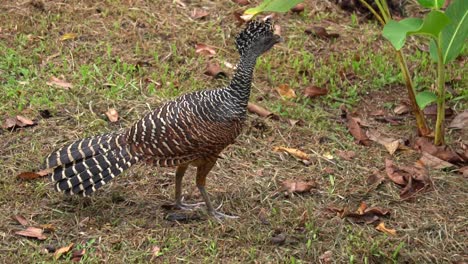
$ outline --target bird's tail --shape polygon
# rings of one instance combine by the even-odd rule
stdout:
[[[91,194],[128,168],[140,160],[139,156],[135,154],[130,145],[126,143],[125,134],[105,134],[99,136],[91,137],[76,141],[54,152],[47,157],[45,163],[45,167],[53,170],[51,178],[55,185],[55,190],[70,194],[77,194],[82,196],[86,196]]]

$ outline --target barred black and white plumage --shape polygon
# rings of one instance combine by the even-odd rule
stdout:
[[[240,33],[236,39],[236,45],[241,56],[236,72],[230,84],[226,87],[214,90],[207,90],[186,94],[157,108],[143,117],[130,128],[122,132],[106,134],[76,141],[54,152],[47,157],[45,167],[54,169],[51,179],[55,184],[56,190],[69,194],[78,194],[84,196],[91,194],[128,168],[138,162],[143,161],[159,166],[177,166],[176,175],[176,206],[183,209],[189,206],[182,203],[180,183],[188,165],[197,166],[197,186],[202,194],[209,212],[217,217],[228,217],[214,210],[204,188],[206,176],[213,166],[220,152],[227,146],[232,143],[241,132],[242,126],[246,118],[246,108],[249,98],[253,72],[257,58],[282,39],[278,36],[273,34],[271,22],[269,18],[265,22],[256,21],[250,22],[245,30]]]

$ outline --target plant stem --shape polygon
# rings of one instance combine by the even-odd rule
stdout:
[[[412,111],[416,119],[417,126],[419,135],[424,136],[430,135],[431,131],[427,125],[425,118],[423,114],[416,101],[413,83],[412,84],[412,79],[407,66],[402,50],[399,50],[394,52],[396,52],[400,67],[404,77],[409,99],[410,99]]]
[[[444,136],[444,128],[443,124],[445,119],[445,83],[444,68],[444,64],[442,55],[442,51],[440,43],[440,39],[436,41],[438,57],[438,63],[437,72],[438,76],[437,93],[437,116],[435,128],[435,134],[434,145],[441,145],[445,143]]]

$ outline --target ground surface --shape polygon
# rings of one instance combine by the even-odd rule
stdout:
[[[65,197],[54,191],[46,177],[27,182],[15,178],[22,171],[37,171],[45,156],[64,143],[82,137],[127,127],[160,102],[190,91],[220,86],[227,81],[203,75],[207,61],[217,62],[230,77],[233,72],[225,63],[235,64],[238,58],[232,39],[239,30],[233,12],[243,9],[231,1],[111,1],[13,1],[0,3],[0,118],[21,115],[39,121],[37,126],[0,133],[0,263],[34,263],[55,261],[52,253],[43,253],[46,247],[62,247],[74,242],[75,249],[86,248],[83,263],[185,262],[318,263],[446,263],[467,260],[468,236],[468,187],[466,178],[453,172],[429,171],[435,188],[408,201],[401,201],[398,187],[387,180],[378,187],[369,187],[365,181],[374,170],[383,170],[385,158],[391,158],[398,164],[411,164],[419,157],[415,151],[397,152],[392,158],[378,143],[368,147],[356,144],[340,117],[342,104],[353,110],[372,127],[386,134],[406,140],[415,137],[414,121],[410,115],[403,115],[399,126],[377,122],[367,114],[380,109],[391,115],[395,106],[407,100],[393,55],[378,32],[378,25],[345,12],[326,1],[306,1],[305,13],[279,15],[276,19],[286,40],[260,59],[257,65],[251,101],[267,108],[281,116],[281,120],[264,119],[250,113],[244,134],[226,150],[208,179],[208,189],[216,204],[222,203],[221,210],[241,217],[220,224],[199,212],[200,218],[184,222],[167,221],[166,216],[172,212],[163,208],[173,197],[173,170],[136,166],[88,199]],[[356,224],[338,216],[329,209],[347,207],[354,211],[363,200],[369,205],[390,209],[390,216],[382,218],[388,228],[396,229],[398,235],[390,236],[374,229],[374,225]],[[419,74],[415,81],[417,87],[430,87],[433,79],[433,65],[418,43],[412,42],[408,61],[411,69]],[[23,215],[31,226],[49,224],[56,228],[44,241],[25,238],[14,234],[23,228],[11,217],[15,215]],[[309,194],[286,195],[277,192],[284,180],[314,180],[318,186]],[[461,80],[452,84],[453,91],[464,96],[462,87],[467,87],[465,58],[449,66],[448,81],[461,75]],[[275,145],[296,148],[312,155],[311,164],[307,166],[288,155],[271,151]],[[303,33],[312,25],[321,26],[341,35],[335,39],[322,39]],[[302,89],[312,85],[330,89],[328,95],[311,99],[302,97]],[[184,193],[187,201],[201,200],[191,175],[185,178]],[[294,99],[281,99],[274,88],[282,84],[287,84],[300,95]],[[216,55],[211,59],[194,51],[197,42],[215,47]],[[73,84],[70,89],[46,84],[53,76]],[[105,114],[109,108],[116,108],[121,117],[117,123],[110,123]],[[448,103],[456,112],[466,108],[466,97]],[[191,12],[196,8],[206,10],[210,15],[202,19],[192,19]],[[463,140],[461,132],[451,131],[448,136],[450,143]],[[348,162],[336,153],[353,150],[357,155]],[[288,119],[300,119],[304,123],[292,126]],[[76,33],[71,39],[61,40],[66,33]],[[44,110],[48,110],[53,117],[44,118]],[[160,254],[152,254],[157,246]],[[71,259],[69,254],[60,260]]]

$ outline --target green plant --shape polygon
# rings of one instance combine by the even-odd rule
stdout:
[[[295,6],[300,3],[304,1],[302,0],[264,0],[261,4],[256,7],[247,9],[244,13],[245,14],[254,16],[262,12],[286,12],[288,11]]]
[[[408,97],[410,100],[412,111],[415,117],[418,130],[418,133],[423,136],[427,136],[431,133],[421,109],[417,103],[414,86],[404,55],[401,49],[394,48],[398,62],[403,75],[408,94]],[[378,8],[378,12],[365,0],[360,0],[361,3],[366,6],[377,19],[384,28],[392,19],[391,14],[386,0],[374,0]]]
[[[437,101],[437,118],[435,128],[435,135],[434,144],[439,145],[444,144],[444,132],[443,125],[445,117],[445,78],[444,65],[455,59],[460,53],[468,36],[468,1],[464,0],[454,0],[448,7],[445,13],[440,10],[445,0],[418,0],[421,6],[432,9],[423,19],[419,18],[408,18],[398,21],[390,20],[385,26],[383,32],[383,36],[388,39],[396,50],[400,51],[404,45],[407,36],[416,35],[427,37],[430,41],[430,54],[432,59],[437,62],[437,95],[429,91],[424,91],[416,97],[418,105],[422,108],[431,103]]]

